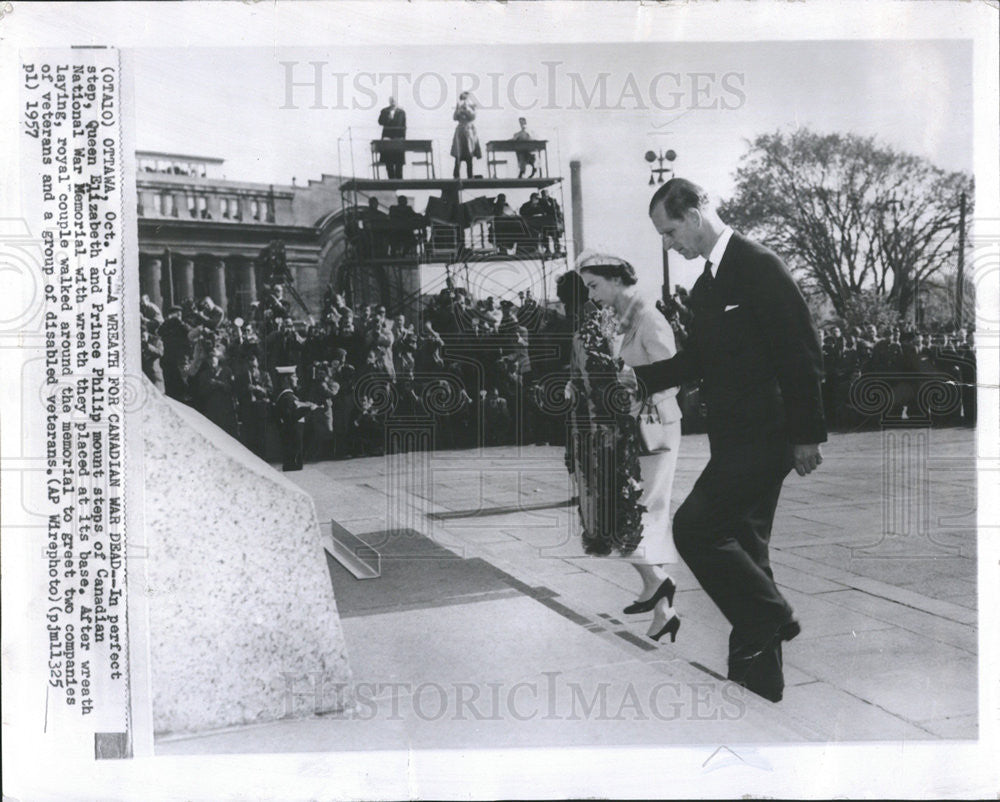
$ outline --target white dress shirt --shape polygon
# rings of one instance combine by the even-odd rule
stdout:
[[[723,229],[718,239],[712,249],[707,260],[711,263],[711,275],[714,280],[718,267],[724,255],[727,246],[733,233],[733,229],[727,225]]]

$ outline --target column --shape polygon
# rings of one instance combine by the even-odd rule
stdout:
[[[174,297],[173,302],[178,305],[183,301],[194,297],[194,263],[192,259],[179,255],[174,255],[172,262],[172,271],[174,291]]]
[[[243,258],[238,268],[239,284],[239,296],[242,306],[243,314],[247,317],[250,313],[251,305],[257,301],[256,270],[254,260]]]
[[[571,202],[573,253],[575,259],[584,249],[583,213],[582,208],[582,191],[581,164],[579,160],[570,161],[571,181]]]
[[[400,269],[399,274],[401,299],[408,299],[404,314],[411,320],[416,320],[423,305],[420,295],[420,268],[415,269]]]
[[[225,265],[222,259],[214,256],[206,259],[203,267],[208,293],[215,304],[222,308],[223,312],[227,311],[228,301],[226,296]]]
[[[251,306],[257,299],[255,266],[253,260],[243,256],[232,256],[226,258],[226,285],[229,295],[230,306],[229,317],[241,316],[245,318],[249,316]]]
[[[148,296],[152,303],[158,307],[162,308],[161,282],[162,278],[162,264],[160,259],[146,254],[140,254],[140,292]]]

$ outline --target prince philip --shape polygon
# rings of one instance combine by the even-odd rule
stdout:
[[[691,259],[700,256],[707,262],[688,299],[693,314],[686,348],[671,359],[634,368],[640,387],[648,394],[700,378],[708,414],[710,461],[674,517],[673,530],[677,550],[730,624],[728,678],[772,701],[781,701],[784,687],[781,643],[795,637],[801,629],[792,609],[775,584],[767,551],[782,482],[793,467],[804,477],[822,462],[819,444],[826,440],[821,391],[822,359],[820,340],[803,296],[785,265],[775,253],[733,231],[712,211],[705,190],[690,181],[676,177],[660,187],[650,201],[649,216],[667,248]]]

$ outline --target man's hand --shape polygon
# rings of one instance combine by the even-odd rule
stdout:
[[[804,476],[810,473],[818,467],[823,462],[819,444],[807,444],[805,445],[794,445],[793,449],[794,465],[796,471],[800,476]]]

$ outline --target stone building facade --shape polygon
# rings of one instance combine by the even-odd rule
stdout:
[[[325,175],[302,186],[232,181],[222,177],[223,160],[219,158],[137,150],[138,231],[141,291],[160,307],[207,295],[231,317],[246,316],[266,278],[260,253],[271,241],[282,240],[294,286],[312,314],[319,314],[323,293],[328,285],[353,292],[353,302],[393,305],[416,290],[416,271],[400,271],[376,281],[358,282],[356,277],[342,275],[345,239],[339,176]],[[385,206],[395,201],[395,194],[375,193]]]

